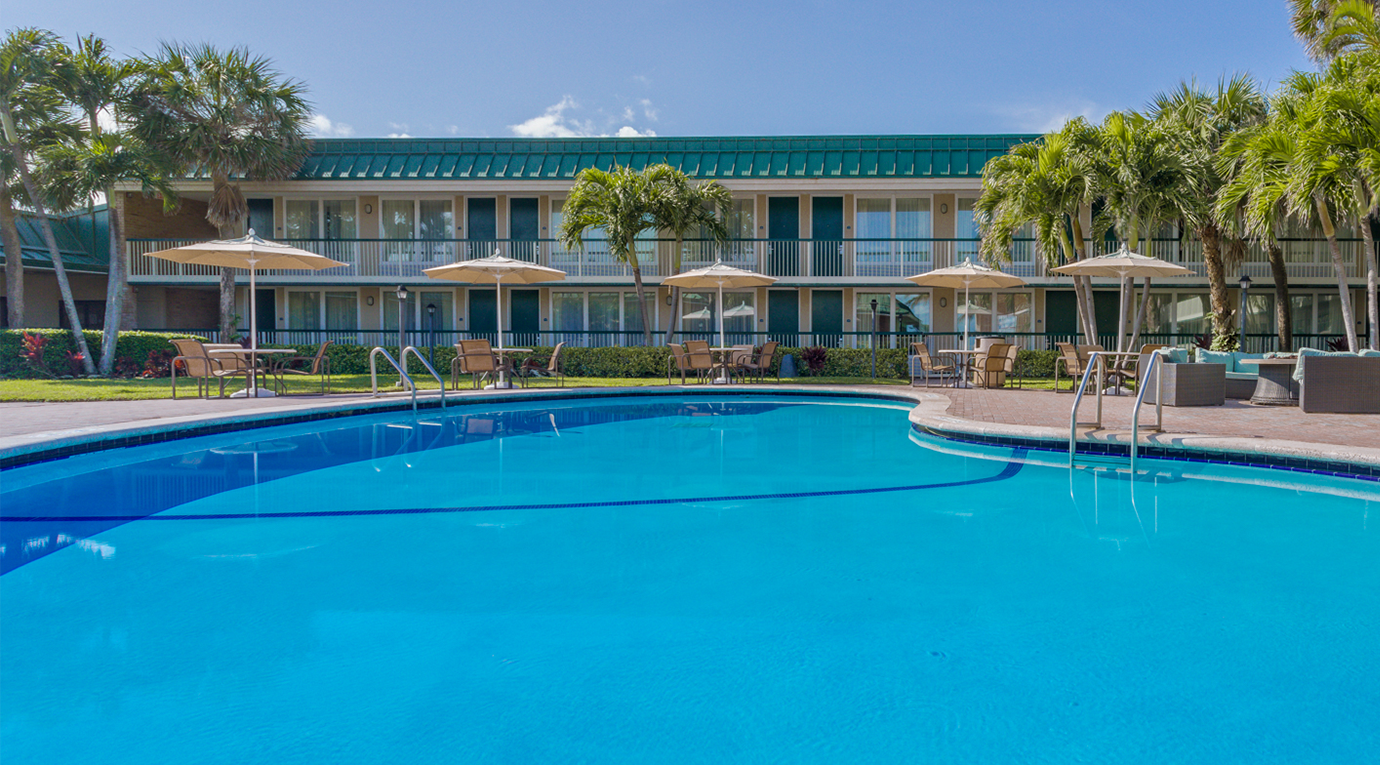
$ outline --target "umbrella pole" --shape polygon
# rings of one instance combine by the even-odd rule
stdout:
[[[496,322],[497,328],[496,345],[499,349],[504,347],[502,337],[503,326],[502,323],[502,305],[501,274],[495,273],[496,285]]]
[[[965,298],[963,311],[964,333],[964,339],[963,350],[970,350],[969,337],[970,311],[971,306],[970,299],[970,290],[971,280],[965,280]]]
[[[727,347],[724,325],[723,284],[722,280],[718,284],[718,317],[720,340],[721,347]]]
[[[248,261],[250,273],[250,306],[251,318],[250,375],[250,386],[247,390],[247,397],[258,397],[257,374],[257,329],[256,260],[252,259]]]

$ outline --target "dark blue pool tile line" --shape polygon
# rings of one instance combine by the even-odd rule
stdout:
[[[1013,448],[1012,459],[996,474],[981,478],[926,484],[848,489],[752,494],[553,503],[530,503],[511,505],[489,505],[422,508],[393,508],[349,510],[283,511],[266,512],[183,514],[83,516],[20,516],[0,518],[5,523],[69,521],[109,522],[218,520],[395,515],[447,514],[453,513],[525,510],[554,510],[673,505],[685,504],[840,497],[964,487],[1007,480],[1016,476],[1024,465],[1025,449]]]
[[[359,415],[382,414],[408,411],[411,407],[410,400],[338,409],[313,411],[294,414],[259,416],[249,420],[230,420],[199,425],[177,426],[158,431],[105,437],[0,457],[0,470],[61,459],[87,453],[180,440],[260,428],[334,419]],[[452,400],[450,406],[469,406],[557,400],[579,400],[647,396],[714,397],[752,395],[746,391],[633,389],[602,392],[553,392],[549,394],[496,395],[456,402]],[[821,397],[867,399],[915,403],[912,397],[877,392],[835,391],[768,390],[761,394],[796,397]],[[440,409],[440,400],[418,401],[418,409]]]
[[[1192,450],[1151,444],[1140,446],[1139,456],[1170,461],[1265,468],[1380,482],[1380,465],[1311,459],[1286,455],[1238,452],[1221,450]],[[953,441],[983,445],[1018,447],[1039,451],[1067,453],[1067,442],[1016,436],[1003,436],[944,430],[912,423],[917,431]],[[1077,450],[1080,455],[1129,457],[1130,451],[1129,444],[1078,441]]]

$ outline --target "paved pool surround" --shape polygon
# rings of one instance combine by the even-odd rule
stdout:
[[[411,397],[391,392],[378,398],[365,394],[247,400],[203,400],[0,404],[0,468],[64,458],[75,454],[285,424],[411,409]],[[459,408],[516,401],[563,400],[645,396],[716,397],[728,395],[822,396],[881,399],[915,404],[909,419],[916,431],[951,440],[1067,453],[1067,416],[1073,397],[1045,391],[960,391],[892,386],[763,385],[722,387],[696,385],[616,388],[551,388],[446,393],[446,406]],[[1173,432],[1174,422],[1166,416],[1167,432],[1141,432],[1139,454],[1151,458],[1249,465],[1380,481],[1380,448],[1213,432]],[[1130,431],[1111,427],[1098,430],[1080,428],[1078,454],[1113,456],[1129,455]],[[1309,417],[1295,410],[1266,410],[1244,413],[1243,418],[1258,422],[1273,417]],[[1110,400],[1106,421],[1110,426],[1131,404],[1123,397]],[[1380,428],[1380,415],[1330,415],[1353,418],[1367,431]],[[418,408],[432,410],[440,408],[440,397],[432,390],[418,395]],[[1308,438],[1339,429],[1292,427]],[[1229,412],[1216,417],[1216,430],[1232,427]],[[1154,422],[1153,405],[1142,411],[1142,425]],[[1094,401],[1084,400],[1081,420],[1092,416]],[[992,402],[1015,404],[993,414]],[[1165,408],[1177,416],[1202,414]],[[953,410],[980,413],[959,417]]]

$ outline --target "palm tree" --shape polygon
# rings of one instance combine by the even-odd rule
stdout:
[[[661,165],[665,181],[657,187],[656,209],[653,215],[657,228],[671,233],[675,240],[671,260],[671,275],[681,273],[683,240],[691,233],[707,233],[719,246],[727,241],[728,231],[725,223],[731,211],[732,196],[730,190],[714,181],[697,184],[691,182],[686,174],[667,165]],[[672,305],[666,338],[669,343],[677,329],[680,306],[680,287],[671,287]]]
[[[1357,217],[1355,192],[1343,162],[1332,154],[1326,122],[1327,117],[1323,90],[1326,85],[1323,74],[1296,72],[1287,79],[1285,85],[1287,95],[1282,101],[1283,108],[1277,110],[1280,129],[1287,131],[1299,146],[1290,164],[1286,189],[1291,213],[1307,224],[1319,226],[1327,240],[1341,298],[1341,311],[1349,349],[1359,348],[1345,265],[1337,238],[1337,226]]]
[[[636,250],[637,239],[644,231],[656,229],[660,193],[659,187],[668,180],[669,165],[657,165],[640,172],[616,165],[612,172],[589,167],[578,174],[563,206],[563,218],[559,235],[562,245],[567,248],[583,250],[585,233],[592,228],[603,229],[614,259],[631,267],[639,303],[645,344],[651,346],[651,325],[647,313],[644,286]]]
[[[1374,49],[1380,41],[1380,26],[1377,22],[1377,16],[1380,12],[1380,0],[1290,0],[1291,19],[1294,33],[1303,43],[1308,53],[1315,61],[1327,62],[1351,49],[1368,46]]]
[[[311,148],[305,131],[310,112],[302,83],[284,79],[266,58],[251,56],[247,49],[237,48],[222,52],[208,45],[190,46],[164,44],[158,56],[145,62],[144,74],[130,101],[134,135],[146,145],[175,159],[185,174],[208,174],[214,184],[205,217],[224,239],[233,236],[247,213],[247,205],[239,188],[230,178],[265,180],[285,179],[295,173]],[[220,308],[222,334],[233,333],[235,269],[222,270]]]
[[[1290,218],[1287,202],[1288,170],[1298,146],[1274,119],[1265,123],[1245,128],[1227,136],[1217,156],[1217,172],[1224,182],[1218,192],[1214,210],[1219,226],[1237,236],[1248,236],[1260,243],[1267,253],[1274,282],[1276,329],[1280,351],[1292,351],[1292,317],[1287,270],[1278,236]]]
[[[1013,146],[1007,154],[991,159],[983,168],[981,195],[974,209],[982,232],[981,251],[984,259],[993,264],[1009,261],[1012,242],[1017,232],[1032,224],[1039,249],[1051,266],[1082,259],[1084,238],[1080,218],[1081,209],[1092,198],[1093,178],[1090,164],[1077,145],[1092,129],[1080,118],[1066,124],[1061,131],[1047,134],[1036,141]],[[1073,277],[1080,327],[1088,342],[1096,342],[1097,330],[1089,280],[1085,277]]]
[[[1190,208],[1189,190],[1194,183],[1189,170],[1170,142],[1169,134],[1158,124],[1135,112],[1112,112],[1096,131],[1097,140],[1093,160],[1096,188],[1106,207],[1104,220],[1094,223],[1095,230],[1113,224],[1129,251],[1138,251],[1142,233],[1148,238],[1163,224],[1177,219],[1181,210]],[[1148,278],[1143,281],[1141,310],[1137,313],[1128,345],[1126,335],[1129,309],[1133,302],[1134,287],[1132,279],[1123,279],[1118,315],[1117,348],[1121,351],[1136,344],[1147,306],[1150,282]]]
[[[95,370],[82,328],[60,250],[48,215],[46,203],[37,186],[30,168],[29,155],[32,148],[19,128],[19,114],[26,111],[32,113],[47,112],[58,99],[53,82],[62,62],[59,52],[60,44],[52,33],[34,29],[20,29],[10,33],[0,48],[0,126],[16,172],[39,224],[49,251],[62,300],[85,372],[93,375]],[[20,253],[16,250],[13,258],[7,257],[7,262],[20,260]]]
[[[1264,120],[1266,113],[1265,98],[1249,75],[1237,74],[1229,80],[1219,80],[1215,92],[1208,93],[1191,82],[1183,82],[1173,91],[1158,94],[1151,103],[1149,115],[1166,134],[1185,169],[1187,183],[1182,201],[1187,204],[1176,212],[1195,232],[1202,244],[1213,319],[1214,347],[1220,347],[1236,335],[1230,329],[1232,312],[1226,285],[1227,262],[1238,248],[1230,242],[1223,248],[1223,237],[1234,237],[1231,229],[1224,230],[1213,210],[1224,181],[1217,168],[1218,154],[1225,140],[1235,132]]]
[[[76,50],[64,51],[65,65],[57,85],[66,99],[74,105],[86,122],[87,139],[52,155],[70,174],[52,176],[56,184],[69,186],[79,202],[83,196],[88,203],[98,195],[113,202],[113,184],[126,180],[139,180],[149,190],[150,176],[160,164],[142,144],[118,139],[106,141],[100,119],[122,106],[138,66],[134,60],[116,60],[110,56],[104,41],[94,35],[78,38]],[[128,297],[128,269],[119,231],[121,223],[110,204],[109,266],[105,315],[99,372],[108,375],[113,367],[115,351]],[[90,182],[103,177],[110,182],[104,187],[91,187]]]

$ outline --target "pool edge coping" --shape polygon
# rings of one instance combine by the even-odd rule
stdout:
[[[583,388],[549,388],[495,392],[479,392],[447,396],[447,403],[458,407],[530,401],[659,396],[717,397],[727,395],[775,395],[887,400],[914,404],[908,419],[915,430],[948,440],[1002,446],[1017,446],[1047,451],[1067,451],[1068,433],[1060,428],[975,421],[947,414],[952,400],[941,394],[897,386],[893,389],[843,386],[758,385],[730,389],[682,386]],[[293,423],[409,410],[411,398],[385,397],[332,402],[310,401],[299,407],[211,413],[21,435],[0,439],[0,470],[86,453]],[[1380,481],[1380,449],[1264,438],[1152,432],[1141,437],[1139,453],[1147,458],[1188,460],[1275,468]],[[1105,456],[1129,456],[1129,431],[1091,431],[1083,429],[1077,440],[1082,453]],[[440,396],[418,396],[418,409],[440,409]]]

